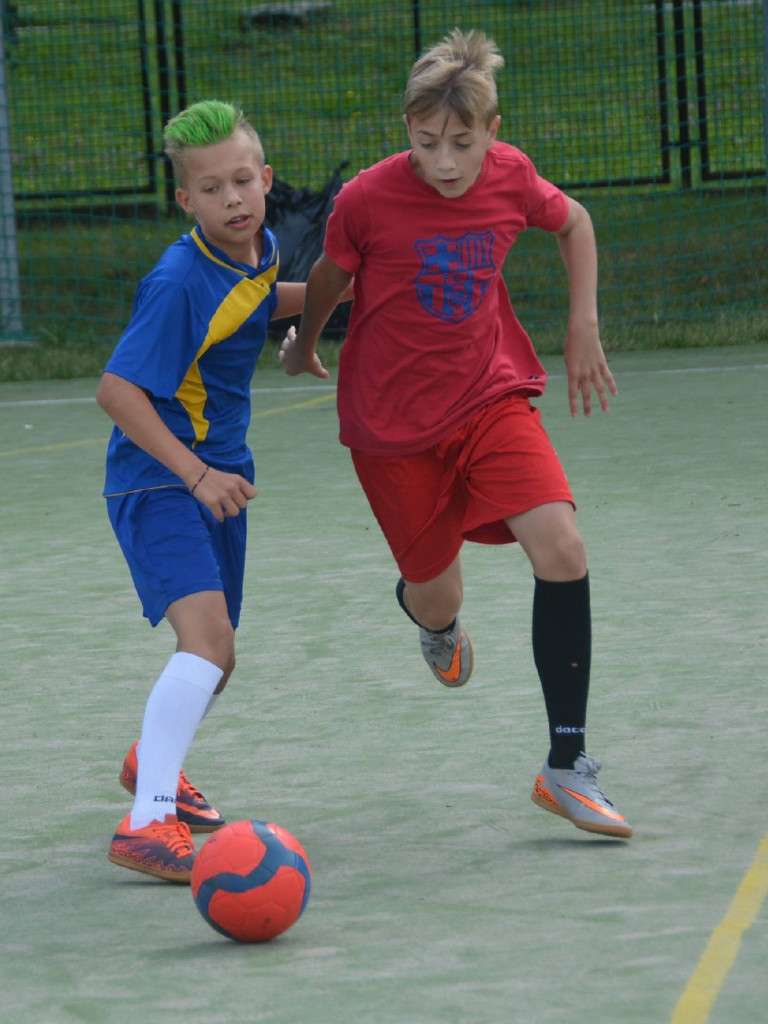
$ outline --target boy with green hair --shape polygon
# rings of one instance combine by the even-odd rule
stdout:
[[[183,773],[182,764],[198,726],[225,686],[235,666],[235,636],[242,601],[248,502],[255,497],[253,456],[245,440],[250,418],[250,383],[270,320],[299,314],[303,306],[305,283],[277,283],[278,251],[276,239],[263,223],[272,177],[258,134],[236,106],[213,99],[191,105],[167,123],[163,138],[177,178],[176,201],[197,220],[191,231],[172,244],[137,288],[131,319],[107,364],[97,392],[97,401],[115,423],[107,450],[105,493],[109,517],[127,562],[146,617],[153,626],[166,617],[176,636],[176,648],[152,689],[145,708],[140,738],[125,758],[119,782],[135,796],[132,810],[117,827],[108,855],[113,863],[171,881],[188,883],[195,854],[190,831],[209,832],[225,822]]]
[[[568,273],[571,311],[565,347],[570,412],[590,414],[594,390],[604,412],[617,389],[605,358],[598,331],[596,246],[590,216],[580,204],[540,177],[524,152],[496,139],[500,122],[494,73],[504,64],[494,42],[482,33],[456,30],[414,63],[405,91],[404,120],[411,148],[362,171],[342,188],[327,224],[324,253],[310,271],[299,333],[291,329],[280,353],[287,372],[328,376],[316,354],[316,341],[340,295],[354,277],[354,304],[338,370],[340,441],[351,449],[354,467],[400,571],[395,593],[402,609],[418,628],[421,651],[434,676],[449,688],[465,685],[473,669],[473,647],[458,617],[463,595],[460,550],[465,540],[494,544],[519,542],[534,568],[533,651],[549,719],[549,751],[531,793],[535,803],[588,831],[628,839],[633,831],[595,781],[600,763],[585,753],[585,723],[591,659],[591,616],[586,553],[576,522],[570,486],[531,401],[545,390],[546,374],[511,306],[501,268],[519,232],[533,226],[555,234]]]

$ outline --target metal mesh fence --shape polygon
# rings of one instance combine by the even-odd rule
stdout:
[[[407,145],[401,118],[401,91],[414,57],[455,26],[483,29],[497,40],[507,62],[498,78],[503,138],[525,149],[542,173],[589,207],[596,225],[601,256],[600,301],[604,327],[710,320],[714,317],[760,314],[767,299],[764,11],[762,0],[347,0],[252,4],[244,0],[47,0],[3,2],[4,63],[0,83],[0,289],[3,334],[113,340],[127,320],[136,283],[185,224],[173,203],[174,182],[162,153],[162,124],[187,103],[213,96],[239,102],[257,125],[276,177],[297,187],[320,188],[339,164],[348,160],[345,176]],[[506,272],[515,308],[529,327],[563,323],[565,277],[557,274],[551,238],[528,231],[513,249]]]

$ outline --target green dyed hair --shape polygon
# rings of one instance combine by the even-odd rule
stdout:
[[[180,185],[184,185],[186,178],[185,154],[189,148],[211,145],[224,141],[240,130],[252,140],[261,164],[265,162],[264,152],[257,132],[245,118],[243,111],[234,104],[217,100],[204,100],[191,105],[169,120],[164,130],[164,152],[171,159],[176,178]]]
[[[505,64],[495,42],[482,32],[472,30],[465,34],[457,28],[417,60],[412,69],[406,86],[404,98],[404,112],[408,119],[425,116],[440,108],[454,111],[465,126],[471,127],[475,124],[483,124],[488,128],[498,111],[498,102],[495,72]]]

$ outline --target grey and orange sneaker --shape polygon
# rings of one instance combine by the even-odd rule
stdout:
[[[596,776],[601,767],[601,762],[581,752],[572,769],[552,769],[546,760],[537,778],[531,796],[533,802],[546,810],[569,819],[577,828],[611,837],[629,839],[633,834],[633,829],[607,798],[596,781]]]
[[[225,824],[225,820],[216,809],[211,806],[199,790],[194,787],[182,769],[179,776],[176,799],[176,811],[179,822],[188,826],[192,833],[206,833],[214,831]],[[131,794],[135,794],[138,769],[137,752],[138,741],[136,741],[126,756],[119,777],[120,784]]]
[[[119,825],[113,837],[108,854],[108,859],[118,865],[169,881],[190,885],[192,869],[196,853],[188,826],[179,822],[175,815],[166,815],[163,822],[155,821],[140,829],[131,829],[129,813]]]
[[[473,667],[473,648],[469,637],[457,617],[451,629],[444,632],[433,632],[423,627],[419,627],[420,644],[423,656],[436,678],[444,685],[450,687],[460,687],[467,683],[471,675]]]

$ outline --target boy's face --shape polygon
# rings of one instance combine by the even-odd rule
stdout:
[[[206,238],[236,261],[253,265],[259,262],[261,252],[257,237],[265,216],[265,197],[272,185],[272,169],[261,162],[261,157],[251,138],[239,130],[228,139],[212,145],[188,148],[185,155],[186,187],[177,189],[176,198],[182,209],[195,215]]]
[[[409,139],[412,146],[411,164],[417,175],[446,198],[457,198],[464,194],[478,177],[487,151],[496,139],[500,118],[498,114],[488,127],[476,124],[469,129],[454,111],[440,108],[423,116],[405,120]]]

